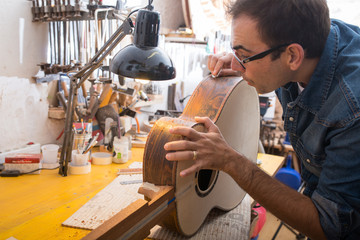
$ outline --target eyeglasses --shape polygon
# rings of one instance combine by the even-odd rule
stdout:
[[[250,57],[246,58],[242,60],[241,60],[236,51],[236,49],[232,48],[233,54],[235,58],[245,70],[247,68],[243,65],[246,63],[263,58],[272,52],[286,46],[291,45],[289,44],[281,44],[281,45],[274,47],[262,52]]]

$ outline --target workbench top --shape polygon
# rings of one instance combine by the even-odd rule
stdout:
[[[0,198],[0,239],[5,239],[13,237],[19,240],[40,239],[79,239],[88,234],[90,230],[79,229],[67,227],[63,227],[61,224],[106,186],[114,180],[117,176],[118,169],[122,168],[126,168],[132,163],[136,161],[142,161],[144,148],[132,148],[132,159],[125,164],[112,164],[103,166],[99,165],[92,165],[91,173],[82,175],[70,175],[64,178],[58,174],[58,169],[54,170],[41,170],[41,175],[25,175],[17,177],[4,177],[0,178],[0,187],[1,191]],[[261,168],[270,175],[274,175],[277,170],[283,165],[284,158],[278,156],[263,154],[259,154],[258,159],[262,160]]]

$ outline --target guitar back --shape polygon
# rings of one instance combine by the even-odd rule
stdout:
[[[166,151],[162,148],[166,142],[182,139],[167,132],[169,128],[176,125],[190,126],[198,131],[205,131],[204,127],[194,121],[194,116],[206,116],[213,120],[219,128],[228,144],[255,162],[257,155],[260,118],[258,96],[254,88],[250,87],[246,82],[237,77],[231,77],[214,79],[210,77],[201,82],[192,95],[182,115],[178,119],[168,118],[159,119],[150,132],[146,145],[144,155],[144,181],[153,183],[157,185],[170,185],[175,187],[176,205],[176,211],[163,221],[166,226],[173,228],[184,235],[190,236],[196,233],[212,208],[219,208],[225,210],[231,210],[241,202],[245,193],[229,175],[221,171],[209,170],[203,170],[186,177],[180,177],[179,173],[193,164],[193,161],[170,162],[165,159]]]

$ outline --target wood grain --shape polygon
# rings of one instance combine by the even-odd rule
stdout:
[[[180,136],[173,135],[168,132],[171,127],[178,126],[187,126],[193,128],[200,124],[195,122],[194,118],[197,116],[202,117],[208,117],[216,122],[227,99],[233,89],[241,80],[241,78],[232,77],[230,78],[221,78],[215,79],[211,77],[208,77],[201,82],[195,90],[188,102],[182,114],[178,119],[165,117],[158,120],[154,125],[150,132],[145,146],[144,157],[144,163],[143,172],[144,182],[149,182],[158,185],[167,185],[174,186],[176,178],[175,175],[176,167],[177,163],[168,161],[165,158],[166,152],[163,147],[165,143],[182,139],[182,137]]]

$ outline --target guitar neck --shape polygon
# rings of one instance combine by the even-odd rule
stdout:
[[[166,216],[175,210],[175,199],[174,188],[171,186],[161,186],[159,191],[155,194],[145,195],[145,197],[152,199],[149,201],[139,199],[134,202],[98,227],[92,231],[82,239],[88,240],[93,239],[145,239],[150,233],[150,229],[162,220]]]

